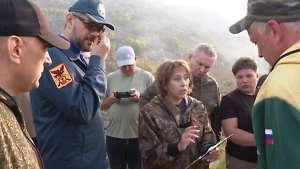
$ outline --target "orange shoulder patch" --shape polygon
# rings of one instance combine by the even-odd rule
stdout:
[[[66,67],[64,63],[63,63],[53,68],[49,71],[53,80],[56,85],[57,88],[59,89],[63,87],[68,85],[69,84],[73,81],[72,77]]]

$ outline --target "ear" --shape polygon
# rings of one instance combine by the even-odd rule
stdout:
[[[193,56],[193,54],[189,54],[188,58],[189,62]]]
[[[170,78],[162,83],[166,84],[163,86],[163,89],[166,91],[168,91],[168,85],[170,81]]]
[[[74,18],[72,14],[70,13],[69,12],[66,16],[66,27],[70,29],[72,28],[74,22]]]
[[[277,22],[273,20],[269,20],[271,21],[268,21],[266,28],[266,32],[268,32],[268,33],[275,42],[278,43],[281,39],[283,34],[281,28],[280,24]]]
[[[256,78],[260,77],[259,76],[258,72],[257,74],[256,72]]]
[[[136,55],[134,59],[136,60],[134,61],[136,61],[138,57]]]
[[[166,84],[164,87],[163,87],[165,91],[168,91],[168,88]]]
[[[20,59],[23,52],[24,44],[21,39],[20,37],[16,36],[10,36],[7,41],[8,51],[9,59],[13,62],[19,64],[20,64]]]

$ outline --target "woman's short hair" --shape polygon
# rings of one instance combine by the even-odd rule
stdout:
[[[192,91],[193,85],[193,81],[192,74],[190,70],[189,66],[187,62],[181,59],[176,59],[178,60],[169,60],[165,62],[159,66],[156,72],[155,77],[156,86],[161,95],[165,96],[167,94],[167,90],[165,88],[168,84],[173,73],[176,68],[180,68],[181,67],[185,69],[187,73],[189,80],[190,80],[188,88],[188,94]]]
[[[256,73],[258,70],[258,65],[255,59],[251,57],[245,56],[238,58],[235,62],[232,67],[232,72],[235,76],[236,74],[239,70],[246,69],[251,69],[255,71]]]

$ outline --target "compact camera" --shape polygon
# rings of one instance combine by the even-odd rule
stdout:
[[[114,93],[114,97],[119,98],[126,98],[131,97],[132,91],[119,92],[117,91]]]

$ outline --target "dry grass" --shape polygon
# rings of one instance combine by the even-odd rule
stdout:
[[[211,166],[211,169],[226,169],[225,154],[225,147],[226,143],[224,143],[219,147],[220,151],[220,156],[218,160],[219,161],[214,162]]]

